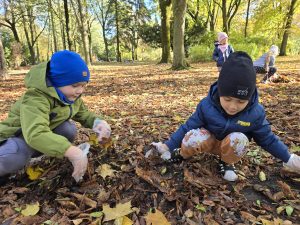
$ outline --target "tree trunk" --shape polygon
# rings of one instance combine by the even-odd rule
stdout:
[[[217,9],[215,1],[207,0],[206,3],[208,8],[209,24],[209,29],[212,33],[213,32],[215,31],[215,27],[217,19],[217,17],[219,10],[219,6]]]
[[[106,61],[109,61],[109,56],[108,43],[104,27],[103,25],[102,29],[102,33],[105,46]]]
[[[245,39],[247,36],[247,32],[249,17],[249,13],[251,0],[248,0],[247,6],[246,19],[245,27],[244,34]]]
[[[160,63],[167,63],[171,61],[170,46],[170,25],[171,5],[171,0],[160,0],[159,2],[161,13],[161,35],[162,53],[162,57],[160,61]]]
[[[72,43],[70,37],[69,21],[69,15],[68,4],[68,0],[64,0],[64,10],[66,25],[66,29],[67,41],[69,50],[72,50]]]
[[[222,11],[223,27],[224,32],[228,33],[228,22],[226,5],[226,0],[222,0],[222,8],[221,6]]]
[[[4,54],[4,49],[2,44],[2,40],[0,38],[0,77],[3,81],[4,80],[8,78],[8,74],[7,72],[5,59]]]
[[[120,48],[119,31],[119,23],[118,12],[119,14],[118,9],[118,4],[117,0],[115,0],[115,16],[116,32],[117,48],[117,54],[116,52],[117,56],[116,54],[117,58],[117,62],[121,62],[122,61],[121,57]]]
[[[296,7],[297,0],[291,0],[291,6],[290,4],[289,12],[287,14],[287,19],[284,32],[280,49],[280,55],[282,56],[286,55],[286,50],[288,39],[290,32],[291,24],[292,26],[293,17]]]
[[[30,54],[30,60],[31,64],[35,64],[35,54],[33,45],[31,44],[31,40],[28,29],[26,22],[26,18],[24,14],[24,12],[22,12],[22,19],[23,27],[26,39]],[[31,16],[28,9],[27,10],[27,15],[30,17]]]
[[[184,42],[185,22],[185,16],[187,5],[187,4],[186,0],[173,0],[173,9],[174,21],[173,42],[173,62],[172,69],[177,70],[181,69],[185,69],[188,65],[185,59]]]
[[[58,50],[57,44],[57,40],[55,28],[54,16],[53,14],[52,1],[50,0],[48,1],[48,5],[50,13],[51,22],[53,39],[54,47],[54,51],[57,52]]]
[[[86,4],[87,6],[86,0],[77,0],[78,9],[79,15],[80,27],[82,39],[83,44],[84,56],[87,65],[90,65],[91,63],[89,52],[89,48],[88,43],[89,45],[88,39],[87,22],[86,15],[87,17],[86,8]],[[84,4],[84,8],[82,7]]]

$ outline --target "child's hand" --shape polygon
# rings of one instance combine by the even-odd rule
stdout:
[[[93,125],[93,131],[97,133],[98,135],[98,141],[101,142],[105,139],[108,140],[111,134],[111,129],[109,125],[105,120],[101,120],[97,118],[96,118]]]
[[[283,166],[285,166],[294,171],[298,173],[300,173],[300,156],[299,156],[295,154],[291,154],[291,156],[288,162],[283,164],[285,165]]]
[[[87,155],[90,146],[88,143],[84,143],[84,144],[77,146],[79,147],[73,146],[72,146],[65,152],[64,156],[67,157],[72,164],[74,169],[72,175],[73,177],[76,181],[77,182],[81,180],[86,171],[88,162]]]
[[[150,144],[154,146],[155,146],[156,150],[160,153],[162,159],[167,160],[169,160],[171,158],[171,154],[167,145],[161,142],[154,142]]]

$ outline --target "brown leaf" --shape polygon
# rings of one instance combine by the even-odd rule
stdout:
[[[295,199],[295,196],[291,189],[289,185],[282,181],[277,181],[277,183],[282,190],[284,194],[287,198],[290,198]]]
[[[257,218],[251,214],[247,212],[243,211],[240,211],[241,215],[241,216],[244,220],[252,222],[256,222],[257,220]]]

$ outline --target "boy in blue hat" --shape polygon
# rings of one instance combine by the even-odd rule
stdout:
[[[63,50],[53,54],[49,62],[42,63],[32,68],[25,78],[25,83],[27,90],[21,97],[12,107],[6,119],[0,123],[0,179],[16,172],[27,164],[31,158],[41,154],[60,158],[67,157],[72,164],[74,169],[72,175],[77,182],[82,178],[87,168],[88,161],[87,157],[87,153],[80,148],[72,144],[75,139],[77,132],[75,124],[70,121],[72,119],[80,123],[85,127],[92,128],[98,135],[99,142],[106,138],[110,138],[111,128],[105,120],[100,120],[100,116],[88,111],[81,97],[90,78],[90,73],[86,64],[79,54],[67,50]]]
[[[186,159],[202,152],[207,152],[219,156],[220,171],[224,179],[230,181],[234,181],[238,178],[233,164],[239,161],[246,153],[249,142],[252,138],[256,143],[275,157],[281,159],[284,163],[284,165],[297,172],[300,172],[300,157],[295,154],[290,154],[286,145],[278,139],[271,130],[270,124],[266,119],[264,108],[258,101],[258,95],[256,87],[256,73],[253,67],[252,59],[244,52],[236,52],[231,54],[223,65],[217,82],[212,85],[207,97],[200,101],[196,110],[189,119],[174,132],[166,142],[152,143],[161,155],[161,158],[172,161],[182,158]]]

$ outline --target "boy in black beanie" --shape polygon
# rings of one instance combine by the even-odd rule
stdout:
[[[277,158],[281,159],[288,168],[300,173],[300,157],[294,154],[290,154],[286,145],[278,139],[276,135],[272,133],[269,122],[266,119],[264,108],[258,101],[258,95],[256,87],[256,74],[254,69],[252,60],[248,54],[244,52],[234,52],[224,64],[219,75],[218,81],[211,86],[208,96],[201,100],[192,116],[171,135],[170,139],[165,142],[152,143],[161,155],[163,159],[172,161],[181,157],[185,159],[202,152],[206,152],[214,154],[220,157],[220,171],[225,179],[229,181],[234,181],[238,178],[233,164],[237,162],[246,154],[249,141],[253,138],[257,144]]]

